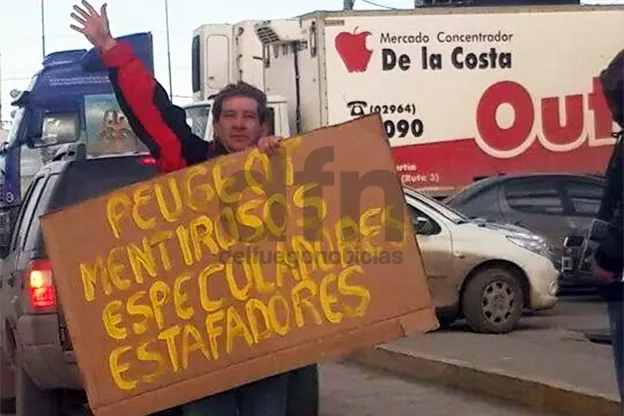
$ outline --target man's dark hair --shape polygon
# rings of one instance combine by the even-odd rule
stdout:
[[[234,97],[248,97],[254,99],[258,105],[258,115],[260,123],[264,123],[266,121],[268,112],[267,107],[267,98],[264,92],[250,84],[240,81],[235,84],[230,84],[223,88],[214,98],[214,102],[212,112],[214,121],[218,121],[222,112],[224,99]]]

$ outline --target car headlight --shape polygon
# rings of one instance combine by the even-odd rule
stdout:
[[[543,238],[539,236],[532,235],[526,234],[520,234],[518,235],[508,235],[506,236],[508,240],[518,246],[526,249],[534,253],[548,258],[552,258],[553,253],[548,241]]]

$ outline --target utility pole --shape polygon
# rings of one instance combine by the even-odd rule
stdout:
[[[169,91],[170,99],[173,100],[172,83],[171,57],[170,48],[170,41],[169,24],[168,1],[169,0],[165,0],[165,4],[166,26],[167,48],[168,69],[169,75]]]
[[[343,0],[343,10],[353,10],[355,0]]]
[[[45,59],[46,54],[45,45],[45,23],[44,4],[44,0],[40,0],[41,16],[41,26],[42,46],[42,59]]]

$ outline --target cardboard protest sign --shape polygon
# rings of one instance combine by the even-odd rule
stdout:
[[[255,380],[402,337],[408,333],[429,331],[437,327],[423,266],[380,117],[371,116],[285,140],[276,154],[264,154],[255,149],[230,155],[130,186],[44,217],[43,224],[46,245],[53,267],[55,281],[91,406],[96,415],[142,415],[201,398]]]

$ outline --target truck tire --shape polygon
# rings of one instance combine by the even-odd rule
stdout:
[[[315,364],[291,371],[288,387],[287,404],[287,409],[286,416],[318,416],[319,412],[319,389],[318,366]]]
[[[494,333],[498,334],[510,332],[515,328],[522,314],[524,307],[524,298],[521,285],[518,278],[510,268],[502,266],[490,266],[479,271],[469,281],[462,297],[462,309],[468,323],[472,330],[479,333]]]
[[[16,407],[15,416],[62,416],[60,394],[54,390],[43,391],[37,386],[22,366],[18,356],[16,371]]]

